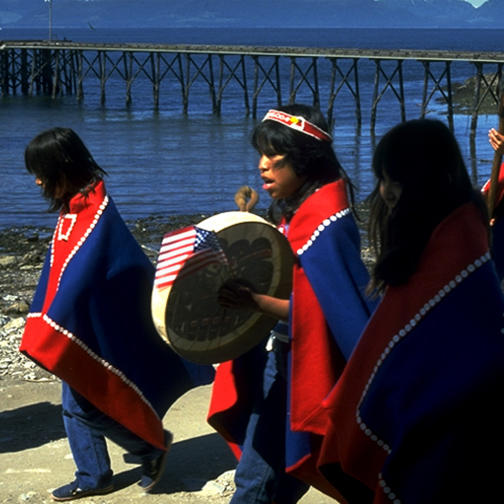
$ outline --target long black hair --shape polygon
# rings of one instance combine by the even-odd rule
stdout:
[[[270,157],[283,154],[285,162],[290,164],[298,177],[306,177],[306,181],[293,196],[282,200],[273,201],[269,211],[269,217],[277,223],[281,214],[289,221],[297,209],[305,199],[319,188],[324,185],[342,178],[346,180],[352,203],[353,203],[353,190],[347,176],[338,160],[330,141],[320,140],[271,120],[265,120],[256,126],[252,135],[252,145],[260,154]],[[292,104],[275,108],[278,110],[294,116],[302,117],[327,133],[330,127],[319,109],[301,104]]]
[[[456,139],[447,126],[439,120],[419,119],[399,124],[387,132],[378,144],[373,157],[373,170],[378,182],[370,197],[369,240],[377,259],[371,275],[370,291],[382,292],[387,285],[399,285],[405,283],[416,270],[422,253],[435,227],[456,208],[465,203],[472,201],[480,208],[483,222],[487,223],[485,204],[481,196],[472,186]],[[401,194],[395,206],[390,212],[379,194],[379,186],[385,175],[401,186]]]
[[[40,133],[29,143],[25,150],[25,165],[28,172],[36,176],[42,183],[42,191],[45,198],[50,201],[50,211],[66,210],[70,199],[79,192],[86,194],[90,187],[107,173],[97,164],[79,136],[70,128],[55,127]]]

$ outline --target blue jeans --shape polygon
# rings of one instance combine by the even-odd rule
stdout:
[[[84,489],[102,488],[110,485],[112,478],[112,472],[105,437],[107,437],[133,455],[137,456],[141,460],[149,460],[159,457],[163,452],[145,441],[96,408],[67,384],[63,381],[62,394],[63,420],[74,461],[77,467],[75,475],[79,488]]]
[[[285,473],[285,441],[287,385],[285,372],[286,368],[286,348],[280,348],[286,344],[278,342],[275,350],[269,352],[263,376],[262,387],[258,387],[258,394],[255,400],[253,411],[248,423],[245,440],[242,449],[242,454],[235,473],[236,490],[231,500],[230,504],[288,504],[296,503],[308,489],[308,485]]]

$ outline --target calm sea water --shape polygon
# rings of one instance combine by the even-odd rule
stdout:
[[[159,110],[154,110],[150,83],[138,77],[133,86],[133,105],[127,108],[124,104],[124,82],[108,82],[106,107],[100,106],[98,90],[85,86],[85,101],[79,105],[73,96],[52,99],[44,97],[0,97],[0,175],[4,187],[0,209],[0,227],[28,225],[52,226],[56,216],[45,212],[46,204],[24,167],[23,154],[26,144],[40,131],[55,126],[70,126],[82,137],[97,161],[109,173],[107,185],[123,216],[128,220],[153,215],[186,214],[209,214],[234,209],[233,194],[239,186],[246,184],[262,190],[256,167],[257,155],[248,143],[254,120],[244,116],[242,91],[231,86],[224,99],[221,117],[212,116],[208,89],[204,83],[195,83],[190,96],[189,115],[183,114],[179,87],[162,90]],[[333,29],[314,30],[226,29],[80,30],[54,27],[52,34],[54,39],[69,39],[77,41],[268,45],[313,47],[407,48],[485,51],[501,51],[502,30],[405,30]],[[335,108],[334,143],[338,156],[357,187],[359,201],[368,194],[373,184],[370,166],[373,144],[369,126],[369,113],[373,87],[374,63],[363,61],[360,78],[363,121],[360,131],[356,125],[354,106],[351,97],[343,93],[337,99]],[[487,141],[487,130],[498,122],[495,116],[479,116],[475,153],[471,153],[469,142],[470,117],[458,114],[455,118],[455,131],[475,185],[479,185],[488,177],[493,153]],[[404,64],[407,118],[419,117],[422,79],[420,63]],[[399,105],[389,89],[378,110],[376,139],[400,120]],[[15,30],[3,28],[0,32],[0,39],[48,39],[48,30]],[[451,68],[455,77],[461,80],[474,74],[473,67],[461,65]],[[259,101],[259,116],[277,102],[266,93]],[[433,101],[428,116],[444,119],[444,108]],[[312,102],[308,89],[299,89],[297,101]],[[320,75],[321,94],[328,85],[328,76]],[[269,197],[262,193],[259,208],[268,207]]]

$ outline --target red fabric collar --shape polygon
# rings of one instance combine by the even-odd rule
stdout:
[[[96,202],[101,203],[105,197],[106,193],[104,182],[101,180],[92,187],[86,195],[79,193],[72,197],[69,203],[69,213],[78,213],[88,207],[96,204]]]
[[[340,180],[324,185],[317,191],[306,199],[295,214],[291,221],[289,229],[288,238],[294,253],[305,243],[308,229],[315,231],[325,218],[328,218],[335,213],[348,207],[348,200],[344,180]]]

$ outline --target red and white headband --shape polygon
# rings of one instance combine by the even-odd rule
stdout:
[[[293,129],[313,137],[318,140],[331,142],[333,138],[329,134],[304,118],[300,116],[296,116],[274,109],[270,109],[263,118],[262,121],[270,120],[275,121]]]

